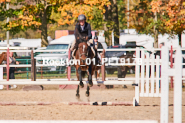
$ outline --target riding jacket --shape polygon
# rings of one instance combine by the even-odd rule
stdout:
[[[91,38],[92,40],[91,28],[90,24],[86,22],[85,23],[83,29],[79,23],[78,22],[75,27],[75,31],[74,35],[75,33],[75,38],[77,38],[76,28],[77,30],[78,28],[78,32],[83,36],[88,36],[89,41]]]

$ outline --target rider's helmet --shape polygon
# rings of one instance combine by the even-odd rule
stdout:
[[[78,16],[78,21],[85,20],[86,20],[86,16],[83,14],[82,14]]]
[[[98,36],[96,36],[93,38],[98,40]]]

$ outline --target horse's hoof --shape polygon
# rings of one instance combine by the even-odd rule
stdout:
[[[89,87],[92,87],[93,85],[92,81],[91,80],[88,84]]]
[[[86,91],[86,97],[89,97],[90,93]]]
[[[80,95],[78,94],[76,94],[76,98],[79,99],[80,97]]]
[[[80,82],[80,87],[83,88],[84,86],[83,82]]]

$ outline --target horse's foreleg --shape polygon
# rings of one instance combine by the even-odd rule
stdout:
[[[88,72],[89,70],[88,74],[89,73],[88,78],[89,84],[88,82],[89,87],[92,87],[93,86],[92,77],[92,66],[89,66]]]
[[[95,71],[95,76],[97,82],[98,79],[98,71]]]
[[[81,74],[81,68],[79,66],[78,70],[79,78],[80,84],[79,84],[82,89],[84,86],[83,82],[82,81],[82,74],[81,76],[82,72]]]
[[[76,93],[76,97],[79,99],[80,98],[79,89],[79,85],[78,85]]]
[[[89,92],[90,88],[88,84],[87,87],[86,95],[88,98],[90,94],[90,90]]]
[[[76,91],[76,96],[79,100],[80,97],[79,90],[79,84]],[[76,67],[76,75],[78,79],[79,82],[79,78],[78,67]]]

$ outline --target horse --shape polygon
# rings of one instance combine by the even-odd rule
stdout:
[[[135,69],[135,65],[131,66],[131,65],[126,66],[128,65],[124,65],[122,66],[121,66],[117,68],[118,72],[118,78],[125,78],[128,70],[131,69],[134,71]],[[134,62],[134,58],[132,54],[127,54],[129,55],[123,55],[119,57],[119,63],[122,63],[121,58],[124,59],[125,59],[125,63],[133,63]]]
[[[4,52],[0,54],[0,64],[2,64],[2,62],[7,60],[7,54],[8,53]]]
[[[95,66],[93,64],[92,59],[94,58],[95,54],[93,49],[91,48],[93,47],[88,46],[87,41],[88,41],[88,37],[86,36],[87,37],[82,37],[78,32],[78,30],[75,31],[79,34],[78,35],[76,39],[76,47],[74,52],[73,50],[73,54],[75,61],[75,66],[74,64],[76,71],[76,75],[79,82],[79,84],[76,91],[76,97],[79,98],[80,98],[79,89],[79,87],[83,88],[84,86],[83,81],[82,83],[82,78],[84,78],[86,73],[87,73],[88,77],[88,81],[86,94],[87,98],[90,94],[89,90],[91,89],[89,88],[93,86],[92,78],[93,72],[94,74]]]
[[[97,66],[97,63],[95,61],[94,69],[95,74],[94,72],[96,80],[98,80],[100,76],[101,70],[101,66]],[[96,61],[98,60],[94,60]],[[97,52],[97,51],[96,50],[96,52]],[[102,53],[101,52],[101,54],[102,54]],[[97,55],[97,54],[96,53],[96,55]],[[96,58],[97,58],[97,57],[96,56]]]

